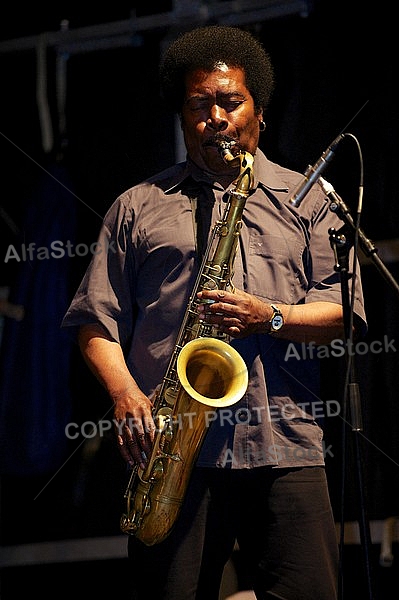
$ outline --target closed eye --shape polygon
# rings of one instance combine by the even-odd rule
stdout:
[[[218,98],[216,103],[213,98],[205,97],[192,97],[186,101],[186,105],[192,112],[208,110],[215,104],[229,113],[235,110],[246,101],[243,99],[237,99],[229,97]]]

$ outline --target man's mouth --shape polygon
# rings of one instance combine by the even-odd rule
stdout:
[[[238,144],[237,140],[229,136],[222,134],[216,134],[216,135],[209,138],[205,141],[203,145],[206,147],[214,147],[218,149],[222,146],[224,145],[228,145],[231,147]]]

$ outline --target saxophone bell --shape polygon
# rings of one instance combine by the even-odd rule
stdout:
[[[240,354],[229,344],[216,338],[205,337],[191,340],[182,349],[177,360],[177,372],[182,385],[191,398],[208,406],[218,408],[230,406],[236,403],[244,396],[248,383],[248,373],[246,365]]]

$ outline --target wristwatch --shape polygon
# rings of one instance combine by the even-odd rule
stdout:
[[[284,319],[282,314],[279,308],[278,309],[275,305],[271,304],[271,308],[273,309],[273,313],[271,318],[269,322],[269,332],[267,333],[274,333],[278,331],[283,327],[284,323]]]

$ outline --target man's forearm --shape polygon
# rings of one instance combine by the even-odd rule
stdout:
[[[80,328],[78,340],[80,349],[87,364],[94,375],[107,391],[110,396],[114,401],[119,397],[127,393],[127,390],[138,389],[136,382],[128,370],[121,347],[117,342],[111,339],[99,325],[90,324],[85,325]]]

